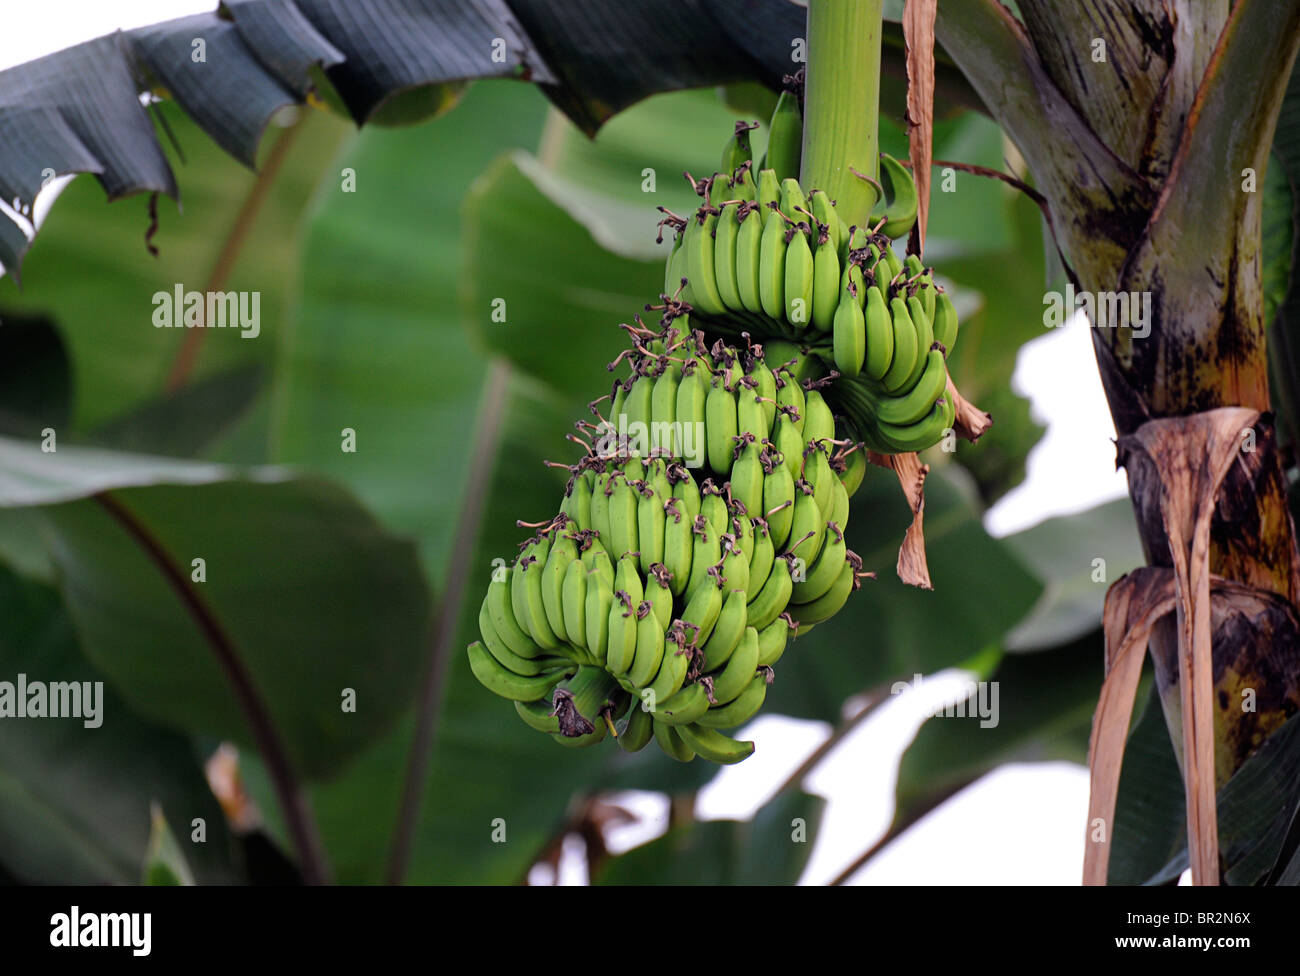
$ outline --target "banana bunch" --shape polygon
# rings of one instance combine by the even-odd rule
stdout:
[[[737,763],[752,754],[753,742],[737,740],[721,731],[743,725],[760,710],[788,641],[838,612],[863,577],[861,559],[845,547],[850,498],[866,472],[863,450],[845,435],[801,358],[773,365],[769,360],[789,350],[705,344],[680,307],[668,307],[661,331],[629,326],[634,346],[621,357],[631,368],[610,394],[607,418],[593,405],[600,423],[579,425],[593,436],[584,456],[574,465],[559,512],[527,540],[513,566],[492,580],[478,616],[481,639],[467,649],[473,674],[490,690],[513,701],[522,720],[566,745],[589,746],[612,734],[626,751],[637,752],[653,737],[666,753],[684,762],[698,755],[718,763]]]
[[[914,255],[900,261],[890,240],[908,234],[916,220],[919,200],[910,172],[893,158],[882,154],[880,198],[870,229],[847,225],[825,192],[801,187],[797,179],[802,128],[796,94],[784,92],[773,117],[765,163],[754,177],[748,134],[758,123],[738,122],[723,151],[722,170],[706,180],[690,181],[704,203],[687,219],[666,211],[663,223],[678,231],[666,266],[664,300],[681,302],[715,333],[773,336],[802,344],[832,364],[846,382],[835,387],[869,448],[883,453],[915,451],[934,445],[953,423],[955,410],[947,391],[946,357],[955,345],[959,324],[953,302]]]

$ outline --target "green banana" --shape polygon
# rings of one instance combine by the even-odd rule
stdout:
[[[682,258],[684,273],[688,283],[682,297],[695,309],[707,315],[722,315],[726,309],[718,290],[715,271],[714,233],[717,221],[717,214],[706,203],[688,223]]]
[[[725,386],[725,377],[718,377],[707,395],[705,426],[707,453],[710,469],[723,476],[730,471],[738,426],[736,396]]]
[[[633,660],[627,674],[631,683],[638,688],[643,687],[650,683],[658,672],[665,652],[665,631],[655,613],[648,613],[637,622],[636,645]]]
[[[954,305],[946,292],[939,291],[935,299],[934,328],[935,340],[941,343],[946,349],[946,355],[951,355],[957,339],[958,327],[958,319]]]
[[[824,224],[820,228],[813,266],[812,323],[815,329],[823,333],[831,333],[840,298],[840,285],[841,277],[837,246],[834,238]],[[817,197],[825,197],[824,192]]]
[[[694,724],[677,727],[681,739],[686,746],[702,757],[718,764],[733,764],[738,763],[749,757],[754,752],[754,743],[750,741],[738,741],[715,729]]]
[[[756,128],[758,123],[752,124],[739,120],[735,124],[733,133],[724,146],[721,159],[721,170],[729,176],[733,175],[741,166],[752,160],[752,151],[749,134],[751,129]]]
[[[813,314],[814,284],[814,259],[809,243],[806,225],[801,223],[787,232],[783,287],[785,298],[785,318],[798,332],[806,329],[810,324]]]
[[[672,696],[666,701],[658,703],[653,713],[656,720],[672,726],[678,726],[696,722],[710,710],[710,704],[705,687],[697,682],[686,686]]]
[[[712,696],[715,704],[724,705],[732,701],[743,691],[756,670],[759,653],[759,643],[757,630],[751,626],[746,626],[733,650],[728,656],[721,669],[711,675]]]
[[[722,304],[729,309],[743,309],[743,302],[740,295],[737,268],[737,249],[740,226],[738,216],[739,204],[732,203],[724,206],[716,224],[713,255],[716,286]]]
[[[587,571],[581,560],[575,559],[567,565],[562,585],[561,602],[564,620],[565,633],[569,642],[583,649],[587,649],[586,628],[586,603]]]
[[[763,234],[763,212],[759,208],[742,205],[737,214],[738,225],[736,234],[734,275],[741,308],[751,313],[763,313],[763,307],[760,296],[761,245]]]
[[[845,562],[829,590],[818,598],[809,602],[792,606],[791,613],[802,627],[818,623],[830,618],[842,608],[855,584],[855,578],[853,566],[849,562]]]
[[[784,652],[788,642],[790,628],[784,619],[778,618],[758,632],[759,653],[758,662],[758,667],[770,667],[779,661]]]
[[[733,588],[727,596],[718,615],[708,640],[702,648],[705,655],[704,670],[711,671],[723,665],[731,656],[743,637],[747,623],[747,603],[746,590]]]
[[[787,246],[786,235],[786,220],[775,210],[770,210],[765,216],[760,245],[759,295],[762,312],[772,319],[783,322],[786,315],[785,282],[785,271]]]
[[[563,585],[568,566],[577,559],[577,551],[573,540],[561,530],[556,531],[557,538],[553,542],[543,570],[541,593],[545,617],[549,627],[561,643],[569,641],[565,625],[563,602]]]
[[[587,646],[594,659],[599,662],[606,661],[608,648],[609,626],[614,599],[612,585],[606,582],[594,572],[589,572],[585,602],[585,631],[587,638]]]
[[[781,92],[770,123],[768,145],[765,159],[767,167],[773,170],[779,179],[794,178],[799,175],[802,147],[802,116],[798,97],[789,90]]]
[[[652,724],[655,738],[662,750],[672,758],[682,762],[691,762],[695,756],[695,751],[685,743],[674,727],[666,723],[655,720]]]
[[[648,744],[653,734],[653,716],[642,708],[639,703],[634,705],[627,719],[623,730],[618,737],[619,746],[625,751],[631,753],[638,752]]]
[[[490,691],[502,697],[516,701],[534,701],[541,698],[568,675],[567,670],[556,670],[533,676],[521,676],[502,666],[484,647],[481,642],[476,641],[468,646],[467,651],[472,672],[479,681]]]
[[[892,393],[902,388],[916,363],[919,354],[916,328],[904,302],[896,297],[890,301],[891,315],[893,324],[894,356],[889,369],[881,380],[881,384],[887,392]]]
[[[486,600],[490,618],[497,633],[509,650],[520,657],[533,658],[543,655],[544,651],[520,625],[516,619],[511,602],[511,570],[504,581],[494,578],[488,589]]]
[[[876,381],[882,380],[888,371],[893,360],[894,348],[893,322],[880,289],[872,287],[868,291],[864,316],[864,322],[866,337],[866,347],[864,369],[867,378]]]
[[[833,523],[828,523],[827,534],[821,553],[807,571],[804,580],[793,583],[791,600],[796,603],[808,603],[824,595],[836,581],[845,562],[845,556],[847,549],[843,532]]]
[[[911,172],[889,154],[880,153],[880,172],[882,187],[884,191],[883,208],[872,212],[873,221],[885,217],[882,233],[891,239],[897,239],[909,233],[917,218],[919,203],[919,197]]]
[[[861,372],[866,354],[865,315],[848,288],[841,290],[838,306],[835,311],[832,324],[833,340],[833,354],[837,369],[846,379],[852,379]]]
[[[695,723],[701,727],[718,729],[735,728],[750,720],[760,709],[765,700],[768,685],[765,677],[760,674],[755,674],[743,692],[730,703],[708,709]],[[778,621],[781,627],[788,629],[783,621]]]
[[[785,609],[790,597],[793,585],[790,573],[789,561],[785,558],[780,558],[775,561],[766,583],[755,599],[751,601],[748,608],[749,626],[757,630],[761,630],[773,622]]]
[[[699,647],[706,643],[717,621],[724,603],[722,591],[709,580],[706,584],[693,590],[687,603],[680,615],[688,640]]]

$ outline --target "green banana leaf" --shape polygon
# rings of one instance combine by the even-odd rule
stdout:
[[[602,885],[789,885],[796,883],[807,863],[825,804],[819,797],[794,790],[783,792],[762,807],[751,821],[692,821],[670,828],[662,837],[606,861],[591,883]]]
[[[185,195],[183,212],[164,200],[158,206],[157,258],[150,259],[144,242],[149,220],[145,202],[137,199],[117,207],[103,207],[103,193],[90,179],[76,179],[66,188],[42,229],[41,244],[26,263],[22,289],[11,279],[0,279],[0,321],[16,316],[44,317],[53,323],[66,350],[75,384],[70,420],[73,434],[87,436],[106,423],[122,422],[166,391],[187,342],[198,342],[201,350],[192,376],[202,379],[274,359],[297,258],[297,227],[315,189],[348,129],[327,113],[310,110],[293,130],[283,162],[255,176],[233,161],[172,103],[157,107],[184,152]],[[154,328],[154,293],[172,293],[177,283],[194,292],[210,290],[220,271],[219,290],[258,293],[262,331],[255,339],[242,339],[238,330],[196,330]],[[231,394],[231,400],[177,402],[167,417],[182,433],[201,426],[189,440],[157,418],[157,440],[133,442],[149,452],[182,448],[191,455],[207,444],[212,412],[238,418],[240,387],[233,383],[215,392]]]
[[[204,821],[207,841],[199,845],[186,842],[185,855],[199,883],[229,883],[240,879],[225,819],[204,778],[200,756],[186,736],[138,716],[106,673],[82,657],[72,622],[57,592],[48,586],[23,579],[0,566],[0,654],[4,681],[15,682],[19,673],[44,682],[104,682],[97,729],[87,729],[79,719],[7,718],[0,746],[0,871],[18,880],[35,883],[137,884],[149,843],[151,802],[158,802],[186,825],[187,839],[194,819]]]

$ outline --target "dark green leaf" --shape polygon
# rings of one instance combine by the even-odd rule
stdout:
[[[693,821],[671,828],[664,836],[609,860],[592,884],[611,885],[792,885],[799,880],[810,853],[825,803],[820,798],[795,791],[781,793],[761,808],[752,821]]]
[[[248,722],[213,645],[216,638],[179,589],[182,584],[207,611],[242,666],[284,742],[290,759],[303,775],[320,776],[335,771],[386,730],[409,701],[427,639],[430,608],[427,587],[412,546],[387,535],[348,495],[323,483],[300,481],[277,484],[228,482],[186,487],[158,486],[114,491],[112,506],[88,499],[45,509],[53,559],[86,652],[142,714],[177,728],[252,743]],[[196,580],[195,559],[204,559],[206,579]],[[169,580],[158,562],[163,558],[180,578]],[[355,710],[345,709],[349,689],[355,696]]]
[[[0,570],[0,681],[14,683],[20,673],[33,682],[104,682],[98,727],[88,728],[77,718],[4,718],[0,746],[0,862],[8,872],[26,881],[89,884],[137,884],[148,843],[151,802],[156,801],[187,827],[197,817],[206,823],[206,843],[186,845],[186,855],[200,883],[230,882],[236,879],[224,816],[206,783],[198,754],[187,739],[137,716],[103,673],[80,657],[72,626],[55,591]]]
[[[68,353],[54,323],[47,318],[0,313],[0,434],[37,440],[45,428],[61,429],[66,423],[71,411],[72,385]]]
[[[1053,518],[1003,540],[1047,585],[1032,614],[1009,634],[1005,645],[1009,651],[1026,651],[1055,646],[1075,639],[1100,626],[1107,587],[1130,570],[1145,564],[1129,500],[1125,499],[1109,502],[1079,514]]]
[[[168,824],[162,808],[155,804],[151,811],[151,832],[143,868],[143,884],[150,886],[177,886],[194,885],[194,879],[184,854]]]

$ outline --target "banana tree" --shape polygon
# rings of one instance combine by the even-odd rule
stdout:
[[[1300,3],[1295,0],[1023,0],[1013,9],[994,0],[944,0],[944,4],[812,0],[814,14],[843,20],[840,30],[808,31],[805,6],[781,0],[623,3],[494,0],[409,6],[376,0],[227,0],[217,12],[118,34],[0,73],[0,265],[17,277],[36,238],[35,196],[56,175],[93,172],[111,198],[139,192],[176,195],[179,187],[148,117],[167,118],[157,99],[174,102],[226,152],[251,165],[266,122],[290,105],[324,102],[360,125],[429,121],[456,104],[468,78],[510,78],[534,84],[588,135],[650,93],[678,88],[757,81],[772,89],[806,57],[811,91],[805,165],[850,196],[861,186],[846,174],[849,156],[874,166],[877,97],[884,111],[923,127],[912,148],[919,186],[928,184],[928,114],[909,79],[907,40],[925,47],[927,19],[934,23],[934,114],[975,109],[994,118],[1018,151],[1022,173],[996,173],[1041,209],[1054,256],[1091,319],[1097,361],[1117,429],[1147,569],[1114,583],[1106,601],[1106,676],[1092,729],[1093,791],[1086,880],[1104,882],[1112,846],[1131,844],[1126,793],[1134,768],[1120,763],[1145,650],[1150,647],[1157,694],[1181,773],[1186,819],[1187,862],[1198,882],[1220,879],[1215,793],[1225,817],[1246,776],[1263,762],[1282,768],[1289,754],[1279,730],[1300,704],[1297,607],[1300,563],[1288,500],[1289,438],[1296,436],[1289,330],[1297,291],[1288,289],[1293,220],[1285,213],[1271,248],[1261,226],[1292,193],[1300,155],[1278,127],[1300,38]],[[284,744],[262,740],[299,852],[319,846],[298,795],[275,772]],[[444,658],[434,660],[416,715],[411,769],[427,761]],[[219,471],[150,472],[115,485],[206,483]],[[515,389],[497,364],[481,374],[486,389],[526,406],[537,391]],[[450,584],[436,643],[445,655],[461,594]],[[169,370],[170,393],[188,386],[198,342]],[[412,786],[393,812],[408,840],[420,791]],[[522,350],[511,361],[524,372],[543,373],[544,351]],[[289,150],[293,127],[261,161],[272,173]],[[281,403],[278,437],[290,440],[304,428]],[[519,173],[501,169],[489,178],[506,187]],[[467,494],[489,475],[471,472]],[[67,499],[32,488],[44,503]],[[1290,849],[1279,837],[1272,860]],[[549,366],[551,384],[568,382]],[[1270,391],[1281,405],[1276,426]]]

